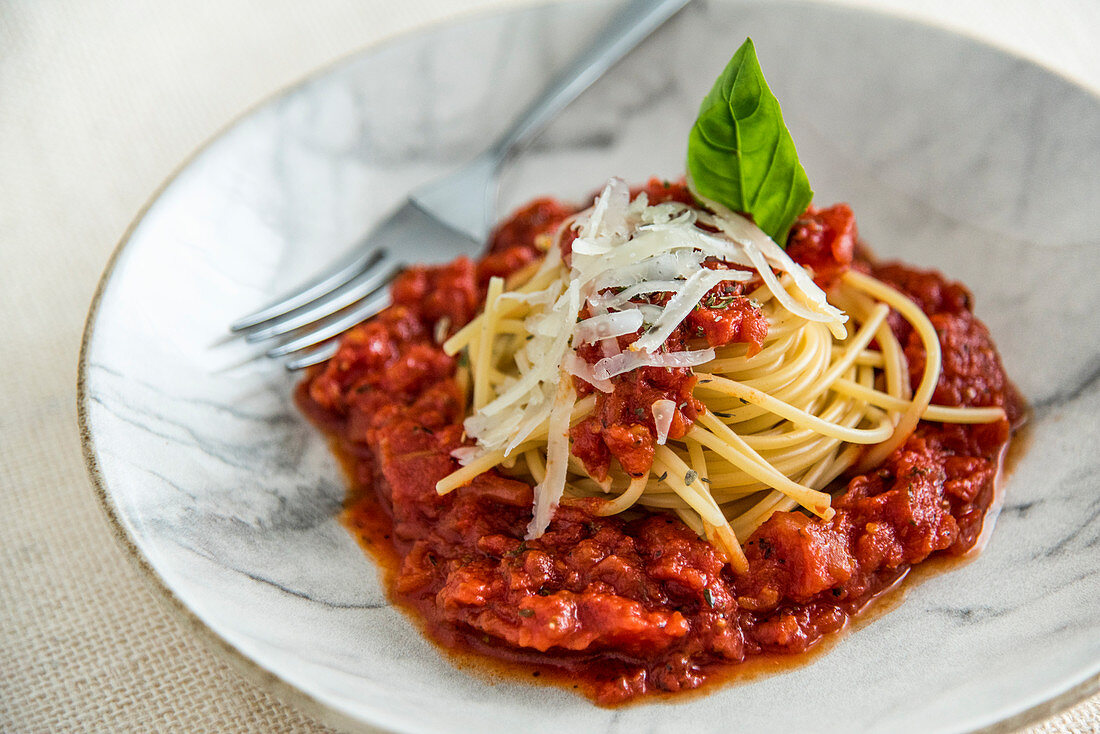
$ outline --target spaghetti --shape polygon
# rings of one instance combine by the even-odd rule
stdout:
[[[300,407],[333,441],[353,480],[343,520],[389,567],[390,594],[444,647],[475,651],[578,686],[600,704],[612,704],[650,693],[698,687],[728,667],[762,655],[800,653],[836,631],[911,568],[932,556],[969,553],[986,527],[1001,456],[1025,410],[963,285],[902,263],[875,263],[858,251],[854,215],[844,204],[801,214],[781,251],[745,221],[695,199],[682,184],[653,181],[634,195],[617,181],[584,213],[552,199],[535,200],[500,225],[482,257],[408,269],[393,285],[393,305],[344,335],[335,357],[311,369],[295,394]]]
[[[463,426],[472,443],[451,452],[463,466],[437,481],[436,492],[446,494],[492,469],[534,485],[534,512],[526,536],[533,539],[545,532],[560,502],[597,498],[594,514],[607,516],[639,508],[673,512],[696,533],[711,542],[737,574],[749,569],[741,543],[775,513],[799,508],[828,521],[834,513],[828,487],[845,472],[874,467],[906,441],[921,419],[954,423],[992,423],[1006,419],[1001,407],[971,408],[931,405],[941,369],[940,343],[932,322],[908,296],[865,273],[850,269],[826,290],[750,221],[709,201],[704,209],[673,201],[650,205],[644,192],[632,198],[624,183],[613,178],[591,207],[560,226],[541,263],[509,278],[490,278],[483,311],[442,345],[447,355],[466,355],[471,410]],[[627,428],[633,448],[623,449],[593,420],[613,395],[656,371],[680,375],[681,395],[660,395],[636,411]],[[912,390],[905,350],[886,319],[892,311],[908,322],[926,355],[921,375]],[[690,328],[692,313],[732,310],[745,328],[718,337],[701,326]],[[599,436],[616,462],[584,454],[585,430]]]

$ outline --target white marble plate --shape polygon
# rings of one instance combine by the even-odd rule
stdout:
[[[191,160],[154,200],[118,249],[92,307],[81,365],[81,418],[92,479],[125,540],[190,619],[208,628],[244,667],[338,717],[403,732],[653,732],[798,731],[951,732],[1014,726],[1094,690],[1100,673],[1100,243],[1095,216],[1100,193],[1100,99],[1039,67],[961,36],[891,17],[805,4],[712,2],[695,4],[594,87],[507,168],[501,202],[505,209],[543,192],[577,198],[614,173],[633,181],[678,174],[696,105],[737,44],[752,34],[821,202],[849,201],[865,238],[882,254],[939,268],[971,285],[1010,372],[1035,409],[1028,450],[1007,484],[1007,501],[991,543],[979,560],[920,585],[904,603],[800,670],[695,697],[607,711],[563,690],[508,680],[492,684],[453,667],[384,596],[375,568],[336,521],[344,487],[324,442],[290,406],[294,378],[224,339],[226,324],[311,273],[352,243],[417,183],[448,169],[484,145],[577,47],[611,6],[592,2],[475,19],[411,35],[361,54],[287,91],[239,121]]]

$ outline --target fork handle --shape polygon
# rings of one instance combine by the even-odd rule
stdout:
[[[691,0],[630,0],[597,35],[593,43],[554,79],[488,152],[493,158],[500,160],[518,143],[522,142],[539,129],[599,78],[612,66]]]

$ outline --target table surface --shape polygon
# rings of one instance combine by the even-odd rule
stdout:
[[[314,716],[270,695],[242,676],[174,616],[115,541],[89,487],[76,428],[75,389],[77,356],[86,311],[111,251],[146,201],[190,153],[250,106],[339,57],[388,37],[461,15],[524,4],[523,0],[311,0],[114,1],[76,0],[60,3],[0,1],[0,304],[5,318],[4,367],[0,383],[0,511],[7,519],[0,548],[0,731],[329,732]],[[1036,0],[849,0],[848,5],[881,9],[949,27],[1020,53],[1100,93],[1100,4],[1094,0],[1045,0],[1039,15]],[[1100,732],[1100,695],[1025,730],[1029,733]]]

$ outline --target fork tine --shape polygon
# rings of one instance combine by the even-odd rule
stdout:
[[[380,263],[376,263],[348,283],[283,316],[267,319],[268,326],[246,330],[246,341],[254,343],[287,333],[316,322],[362,300],[390,282],[400,270],[400,266],[391,263],[388,267],[377,267]]]
[[[338,349],[338,341],[333,340],[324,344],[313,350],[306,352],[300,356],[288,359],[285,364],[285,368],[289,371],[295,371],[325,361],[334,355]]]
[[[389,301],[389,292],[383,291],[356,305],[338,318],[324,323],[320,328],[280,345],[266,352],[267,356],[274,358],[288,355],[316,345],[338,335],[381,311]]]
[[[239,332],[263,324],[269,320],[288,314],[308,305],[318,298],[344,285],[379,262],[387,254],[383,248],[362,253],[355,257],[345,265],[339,267],[336,271],[324,274],[301,289],[229,325],[232,332]]]

